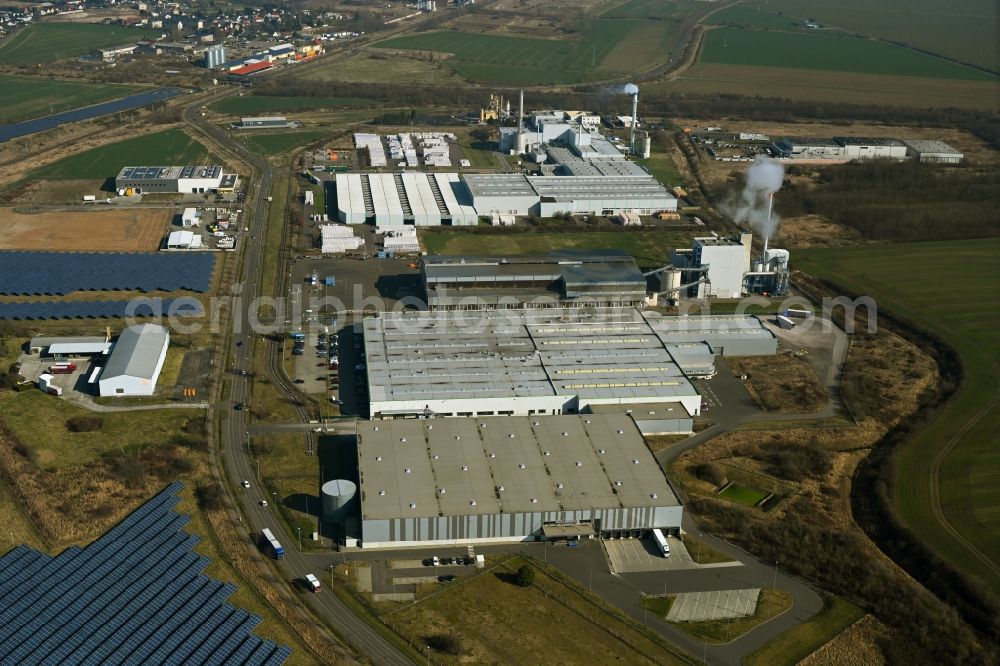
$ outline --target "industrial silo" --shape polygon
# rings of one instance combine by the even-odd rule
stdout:
[[[357,485],[350,480],[338,479],[325,482],[321,489],[321,497],[322,517],[325,522],[338,523],[343,522],[346,515],[350,512],[357,494]]]

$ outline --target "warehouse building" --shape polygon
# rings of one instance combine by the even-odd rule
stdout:
[[[679,349],[673,346],[700,343],[707,344],[714,355],[731,356],[750,356],[773,355],[777,353],[778,341],[776,337],[757,316],[741,315],[720,315],[683,317],[665,316],[653,311],[645,311],[642,316],[655,334],[676,353],[685,355],[699,353],[689,347]],[[696,362],[693,357],[679,362],[683,364]]]
[[[493,543],[601,537],[638,536],[653,528],[679,533],[683,509],[632,419],[624,414],[473,419],[364,422],[358,424],[358,467],[363,490],[361,497],[361,547],[368,548]]]
[[[943,141],[935,140],[904,140],[908,150],[908,156],[913,158],[920,162],[931,163],[960,164],[964,159],[964,154]]]
[[[360,224],[371,221],[378,227],[397,226],[408,224],[419,226],[436,226],[444,224],[459,226],[478,224],[478,216],[470,201],[465,187],[456,173],[379,173],[365,174],[352,173],[336,175],[336,188],[338,219],[347,224]]]
[[[242,117],[237,129],[255,129],[260,128],[267,129],[280,128],[278,129],[293,127],[294,123],[289,121],[285,116],[263,116],[259,117]]]
[[[235,183],[236,176],[232,174],[223,174],[222,166],[213,166],[125,166],[115,178],[116,190],[131,189],[138,193],[206,193],[227,188],[231,190]]]
[[[776,140],[769,148],[774,157],[800,161],[823,160],[835,160],[844,161],[879,158],[901,160],[907,158],[907,146],[903,142],[893,138],[863,137],[835,137],[831,139],[819,138],[786,137]]]
[[[152,395],[166,356],[169,343],[169,333],[166,328],[153,324],[143,324],[126,328],[115,343],[107,362],[100,375],[98,384],[100,396],[145,396]]]
[[[650,175],[600,176],[525,176],[517,174],[467,174],[464,178],[472,199],[472,204],[480,215],[503,214],[552,216],[559,213],[611,215],[620,210],[628,210],[643,214],[677,210],[677,199]]]
[[[900,140],[892,138],[864,137],[835,137],[834,141],[843,147],[846,159],[852,160],[859,159],[875,159],[880,158],[885,159],[904,160],[907,155],[906,145]]]
[[[494,257],[442,256],[424,257],[421,261],[421,274],[427,306],[433,310],[560,307],[639,307],[644,304],[646,293],[646,280],[631,256],[611,250],[591,255],[567,253],[538,257]]]
[[[702,398],[674,361],[662,341],[637,309],[618,308],[584,314],[569,309],[451,312],[387,313],[362,322],[371,418],[452,417],[578,413],[598,404],[681,402],[691,416],[700,413]]]

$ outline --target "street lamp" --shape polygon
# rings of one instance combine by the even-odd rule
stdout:
[[[700,532],[698,535],[699,542],[698,540],[698,549],[697,554],[698,562],[700,565],[701,561],[700,554],[702,539],[702,535]]]
[[[302,550],[301,535],[301,527],[297,527],[298,538],[299,548],[300,552]]]
[[[776,587],[776,577],[777,571],[778,561],[775,561],[774,570],[774,572],[772,584],[772,589],[773,591]]]

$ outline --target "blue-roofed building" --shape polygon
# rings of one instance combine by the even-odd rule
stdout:
[[[84,549],[74,545],[53,558],[21,544],[0,558],[0,663],[104,664],[111,663],[162,664],[233,664],[277,666],[285,662],[292,650],[251,633],[262,619],[225,601],[237,590],[234,585],[209,578],[202,573],[210,561],[192,550],[200,539],[182,529],[190,518],[176,511],[182,483],[173,483]]]

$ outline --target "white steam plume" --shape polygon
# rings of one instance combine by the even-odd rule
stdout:
[[[638,94],[639,90],[638,86],[633,83],[629,83],[622,86],[621,92],[625,94],[632,95]]]
[[[744,188],[738,198],[727,203],[723,209],[739,224],[748,223],[761,234],[765,241],[773,235],[781,218],[773,211],[769,217],[769,197],[781,188],[784,175],[784,166],[764,155],[758,155],[746,173]]]

